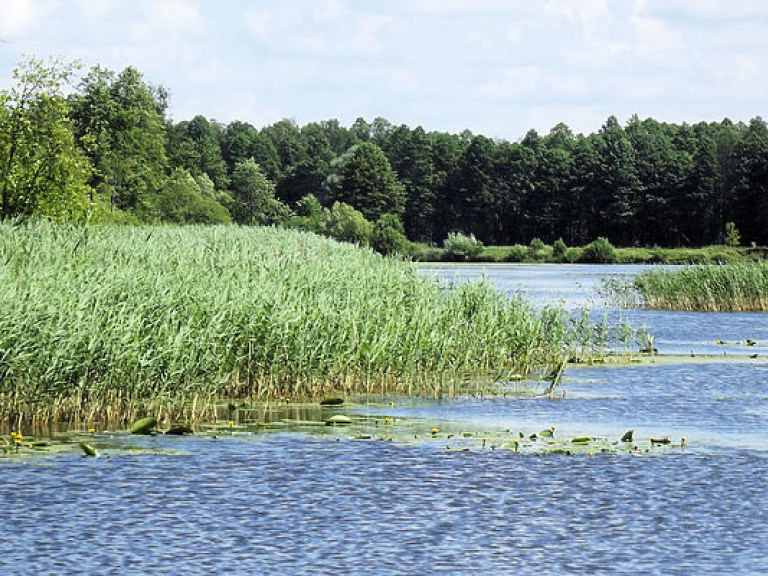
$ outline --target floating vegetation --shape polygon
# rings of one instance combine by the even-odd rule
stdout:
[[[156,433],[157,423],[157,419],[150,417],[146,417],[148,418],[143,418],[135,422],[129,431],[132,434],[139,434],[146,435]]]
[[[82,450],[86,456],[91,457],[98,457],[99,453],[97,449],[90,445],[84,442],[80,442],[79,445]]]
[[[109,458],[125,454],[182,454],[175,449],[176,437],[194,433],[198,440],[230,438],[257,440],[272,434],[297,433],[312,437],[324,437],[340,440],[397,442],[403,444],[427,444],[446,451],[474,452],[497,451],[523,456],[621,454],[639,456],[678,453],[688,445],[684,436],[679,443],[674,443],[667,436],[633,439],[631,429],[619,439],[590,435],[570,436],[558,433],[555,424],[537,431],[490,428],[467,428],[465,424],[444,422],[438,427],[435,422],[416,418],[362,414],[372,406],[353,405],[323,420],[289,418],[285,409],[280,413],[262,412],[266,419],[238,420],[223,420],[199,423],[194,426],[184,423],[168,423],[152,430],[161,435],[149,442],[131,433],[129,429],[106,431],[99,433],[68,430],[51,434],[47,437],[35,436],[22,437],[20,433],[12,432],[10,438],[0,435],[0,456],[18,459],[59,455],[65,453],[80,453],[88,457],[104,456]],[[307,417],[317,417],[308,404]]]
[[[320,406],[336,406],[344,404],[344,399],[339,397],[328,397],[324,398],[320,401]]]
[[[153,413],[159,420],[214,420],[220,398],[258,402],[364,394],[441,396],[562,366],[563,356],[586,358],[602,353],[610,329],[585,317],[573,320],[565,310],[550,307],[535,310],[523,297],[508,298],[483,281],[447,288],[421,275],[410,263],[381,257],[370,251],[293,230],[244,227],[77,227],[40,222],[0,223],[0,420],[7,424],[98,421],[126,423]]]
[[[347,425],[352,424],[352,420],[349,416],[343,415],[334,415],[325,421],[326,425],[330,426],[334,426]]]

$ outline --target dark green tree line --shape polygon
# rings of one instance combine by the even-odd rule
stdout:
[[[333,228],[364,243],[380,243],[383,251],[393,251],[403,236],[422,242],[440,242],[453,232],[474,236],[485,244],[528,244],[534,237],[550,244],[561,237],[567,245],[584,245],[601,236],[618,245],[692,246],[723,242],[727,223],[733,223],[744,243],[768,244],[768,128],[761,117],[743,122],[672,124],[632,116],[624,126],[612,115],[594,134],[574,134],[566,124],[557,124],[544,136],[532,130],[516,143],[465,132],[452,134],[394,125],[384,118],[357,119],[348,129],[333,118],[300,126],[289,118],[259,129],[239,120],[225,125],[201,115],[175,122],[166,116],[167,92],[146,82],[140,72],[130,67],[118,73],[97,66],[79,75],[76,65],[31,59],[19,65],[10,88],[0,91],[0,216],[39,214],[56,219],[92,217],[122,221],[218,222],[299,225],[325,232]]]

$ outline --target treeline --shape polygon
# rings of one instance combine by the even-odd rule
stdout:
[[[201,116],[175,123],[167,117],[168,94],[161,88],[148,85],[137,70],[128,68],[119,73],[96,67],[82,74],[71,64],[27,60],[16,70],[13,87],[0,93],[0,172],[2,217],[36,214],[58,219],[87,218],[105,221],[204,223],[275,224],[300,227],[344,239],[373,244],[382,251],[401,250],[406,240],[439,243],[452,232],[472,234],[486,244],[528,244],[534,237],[550,244],[561,238],[569,245],[584,245],[601,236],[618,246],[694,246],[723,243],[727,223],[734,222],[743,242],[768,245],[768,126],[759,116],[747,124],[728,121],[678,125],[633,117],[623,126],[611,116],[596,134],[575,134],[562,123],[543,136],[532,130],[518,143],[469,133],[452,134],[394,125],[382,118],[355,121],[349,128],[332,119],[300,126],[286,119],[260,129],[240,121],[224,125]]]

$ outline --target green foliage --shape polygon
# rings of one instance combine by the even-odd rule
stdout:
[[[378,146],[370,142],[364,142],[353,149],[342,167],[338,185],[330,188],[330,196],[331,200],[352,205],[371,221],[375,221],[385,214],[391,213],[399,216],[403,212],[405,200],[405,191],[391,167],[387,158]]]
[[[323,208],[315,196],[310,194],[299,200],[296,206],[295,214],[288,224],[290,227],[321,234],[325,233],[328,219],[328,210]]]
[[[731,247],[736,247],[740,245],[740,234],[738,230],[733,222],[727,222],[725,228],[725,245]]]
[[[475,258],[481,254],[483,249],[483,243],[475,238],[474,234],[466,234],[459,232],[451,232],[443,243],[444,251],[444,259],[452,261],[467,261]]]
[[[373,231],[373,226],[370,222],[366,220],[362,213],[351,206],[341,202],[335,202],[330,212],[325,229],[328,235],[337,240],[357,244],[363,246],[367,246],[370,242]]]
[[[15,87],[0,92],[0,218],[18,215],[40,215],[55,219],[85,218],[87,212],[94,210],[96,202],[90,200],[94,193],[87,185],[89,163],[75,145],[68,114],[68,107],[63,93],[77,66],[54,61],[47,64],[39,60],[29,58],[14,70]]]
[[[562,238],[558,238],[552,245],[552,259],[556,262],[567,262],[567,252],[568,248]]]
[[[204,191],[188,171],[182,168],[177,168],[171,175],[162,191],[149,199],[147,208],[151,216],[146,219],[183,224],[223,224],[231,222],[231,218],[226,208],[210,195],[210,191]]]
[[[604,237],[598,237],[598,238],[586,246],[584,247],[579,261],[587,263],[612,263],[616,261],[616,255],[614,246]]]
[[[399,218],[393,214],[385,214],[374,223],[371,244],[372,248],[382,254],[389,255],[393,254],[406,255],[409,253],[410,245],[404,233],[403,226]]]
[[[157,195],[164,192],[173,168],[186,168],[196,180],[201,194],[228,208],[237,222],[280,224],[292,218],[288,207],[312,193],[324,207],[340,201],[359,210],[370,223],[389,213],[401,218],[407,238],[429,243],[459,229],[489,244],[514,245],[538,238],[548,245],[560,237],[569,245],[581,245],[600,236],[620,246],[701,246],[723,242],[724,222],[732,222],[742,244],[768,245],[768,181],[764,164],[768,149],[768,126],[760,116],[748,121],[674,125],[634,116],[623,126],[611,115],[597,133],[576,136],[566,124],[557,124],[544,137],[532,130],[519,142],[512,143],[466,132],[456,134],[429,132],[377,118],[370,123],[359,118],[349,130],[334,119],[300,125],[285,119],[259,130],[239,120],[223,126],[200,115],[176,124],[165,117],[168,94],[160,87],[149,85],[138,70],[130,67],[118,73],[97,66],[88,71],[73,91],[78,66],[30,59],[17,67],[11,88],[0,91],[0,217],[35,214],[58,219],[124,220],[157,219]],[[273,187],[260,195],[237,168],[252,159]],[[579,255],[561,247],[552,260],[571,260]],[[550,257],[532,246],[525,260],[540,261]],[[399,240],[388,230],[388,245]],[[476,258],[499,259],[493,253]],[[727,245],[736,246],[733,234]]]
[[[235,221],[240,224],[256,225],[279,224],[287,221],[290,217],[290,210],[275,198],[275,185],[264,174],[257,163],[252,158],[237,164],[232,175],[232,202],[230,210]]]
[[[513,245],[510,249],[506,260],[510,262],[524,262],[528,255],[528,249],[521,245]]]
[[[336,387],[348,394],[394,392],[407,381],[414,393],[439,394],[444,383],[471,377],[498,381],[557,361],[570,343],[568,313],[557,309],[534,310],[523,298],[508,298],[482,282],[447,290],[402,261],[298,231],[259,227],[214,226],[56,227],[44,220],[26,224],[0,223],[0,418],[30,421],[33,415],[62,418],[104,417],[107,406],[117,410],[168,408],[174,402],[188,407],[194,398],[247,397],[325,397]]]
[[[528,258],[533,261],[542,261],[545,257],[545,252],[546,246],[543,241],[538,238],[533,238],[530,243],[528,249]]]
[[[169,159],[172,166],[185,168],[195,177],[205,174],[210,178],[216,188],[220,190],[227,190],[229,183],[229,178],[227,172],[227,166],[222,156],[220,143],[222,132],[221,127],[214,122],[210,122],[202,116],[198,115],[190,121],[183,121],[171,127],[168,142],[168,149]]]
[[[678,270],[651,270],[643,271],[635,277],[631,286],[643,306],[655,309],[710,311],[768,311],[768,260],[725,265],[713,265],[685,267]]]
[[[165,184],[168,162],[165,149],[167,133],[163,100],[157,90],[145,83],[140,72],[130,66],[117,75],[100,67],[94,67],[81,83],[80,92],[70,96],[69,102],[77,140],[89,158],[93,167],[91,186],[109,199],[114,207],[124,210],[142,209],[142,203],[152,194],[159,192]]]

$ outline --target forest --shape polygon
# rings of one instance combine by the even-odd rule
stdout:
[[[517,143],[468,132],[453,134],[359,118],[347,128],[334,119],[300,125],[288,118],[260,128],[239,120],[224,124],[202,115],[176,122],[168,115],[169,95],[165,88],[149,84],[132,66],[117,72],[98,66],[86,70],[76,63],[31,58],[19,64],[8,87],[0,92],[0,219],[37,215],[54,220],[109,222],[229,223],[302,228],[344,240],[368,244],[382,252],[402,251],[407,242],[440,243],[451,233],[464,233],[492,245],[527,244],[533,239],[581,246],[601,236],[618,246],[700,246],[724,243],[727,225],[739,231],[742,244],[768,245],[768,127],[763,119],[675,124],[634,116],[623,125],[612,115],[594,134],[576,134],[562,122],[543,135],[531,130]]]

